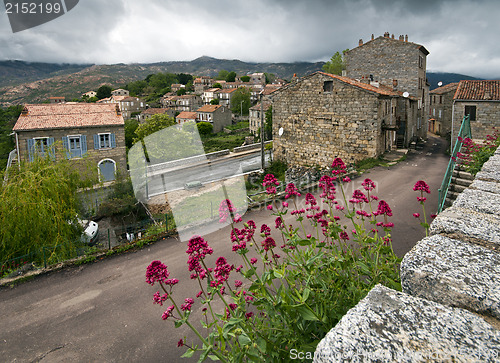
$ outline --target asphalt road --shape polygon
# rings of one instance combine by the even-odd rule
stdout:
[[[199,290],[189,276],[186,264],[186,245],[173,239],[160,241],[146,249],[117,256],[97,262],[44,275],[19,286],[0,290],[0,361],[8,362],[191,362],[180,357],[185,348],[177,348],[177,340],[191,333],[183,327],[175,329],[171,321],[161,321],[162,307],[152,304],[152,294],[157,290],[145,283],[145,269],[152,260],[159,259],[168,265],[172,277],[178,278],[182,283],[176,291],[177,298],[193,297]],[[449,160],[443,155],[444,143],[441,139],[431,138],[423,151],[411,151],[407,160],[389,168],[376,168],[352,183],[357,186],[367,176],[378,185],[377,195],[388,202],[394,213],[393,243],[397,255],[404,255],[425,233],[411,213],[420,212],[416,193],[411,189],[417,180],[423,179],[430,185],[432,193],[428,199],[428,212],[434,213],[437,207],[437,191]],[[240,263],[231,251],[228,228],[213,233],[205,237],[215,251],[211,264],[219,255],[225,255],[230,263]],[[259,225],[263,223],[274,225],[267,210],[246,213],[244,219],[252,219]],[[201,307],[195,303],[192,316],[196,322]]]

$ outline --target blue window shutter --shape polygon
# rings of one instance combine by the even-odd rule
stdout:
[[[93,135],[94,143],[94,149],[97,149],[95,150],[99,149],[99,135]]]
[[[71,157],[71,154],[69,150],[69,144],[68,137],[62,137],[63,148],[66,153],[68,159],[72,158]]]
[[[82,156],[84,156],[87,152],[87,144],[86,135],[81,135],[81,140],[80,138],[81,146]]]
[[[112,133],[110,135],[110,144],[111,148],[115,148],[116,146],[116,140],[115,135],[116,134]]]
[[[35,143],[34,139],[27,139],[27,146],[29,158],[29,160],[31,163],[34,159],[35,152],[34,147]]]
[[[56,154],[55,155],[54,143],[54,139],[55,138],[51,137],[49,138],[48,139],[47,145],[48,147],[48,155],[49,155],[51,159],[55,160]]]

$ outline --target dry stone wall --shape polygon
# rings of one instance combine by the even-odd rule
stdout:
[[[359,304],[349,311],[318,345],[314,357],[314,362],[383,362],[387,361],[408,362],[424,361],[455,362],[500,362],[500,157],[500,149],[483,167],[472,184],[458,197],[451,207],[439,214],[430,226],[431,236],[420,241],[404,258],[401,265],[401,276],[403,292],[398,292],[380,285],[376,286]]]

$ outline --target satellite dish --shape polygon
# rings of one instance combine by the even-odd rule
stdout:
[[[278,136],[282,136],[284,132],[284,129],[281,127],[279,130],[278,134],[280,135]]]
[[[403,94],[403,97],[408,98],[409,97],[409,93],[405,91]]]
[[[441,80],[439,83],[438,81],[438,85],[440,88],[443,84],[443,83]]]

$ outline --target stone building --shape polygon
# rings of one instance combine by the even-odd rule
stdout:
[[[408,41],[408,36],[401,35],[396,39],[387,32],[384,35],[376,38],[372,34],[372,39],[365,43],[360,39],[359,46],[345,53],[346,71],[346,77],[360,80],[365,79],[387,85],[393,85],[398,91],[405,92],[417,99],[417,124],[422,125],[427,125],[428,112],[426,109],[429,92],[426,76],[426,58],[429,53],[424,46]],[[426,138],[427,126],[419,129],[425,131],[416,136]]]
[[[478,140],[484,140],[488,134],[493,133],[493,129],[500,127],[500,80],[461,80],[459,84],[453,100],[452,137],[452,143],[455,142],[464,116],[469,114],[470,118],[472,137]]]
[[[445,135],[451,132],[453,99],[459,83],[451,83],[430,91],[429,126],[428,131],[438,135]]]
[[[377,157],[385,151],[396,146],[396,132],[403,130],[405,139],[409,137],[416,122],[417,98],[404,97],[402,93],[381,85],[376,86],[356,81],[352,79],[322,72],[316,72],[279,89],[273,93],[273,149],[274,157],[285,161],[290,165],[312,166],[317,165],[324,167],[330,165],[334,158],[340,157],[349,163],[371,157]],[[402,127],[408,124],[412,127]]]
[[[261,103],[259,102],[254,106],[249,109],[249,129],[252,134],[257,135],[259,128],[260,130],[261,124]],[[271,102],[269,101],[263,101],[263,112],[264,110],[263,120],[265,123],[265,114],[271,106]]]
[[[230,110],[224,106],[220,105],[204,105],[196,111],[197,115],[197,122],[210,122],[213,126],[213,133],[217,133],[222,131],[224,127],[228,126],[232,124],[232,114]]]
[[[65,103],[63,104],[29,104],[25,106],[13,129],[15,138],[18,160],[31,161],[37,156],[49,156],[55,159],[60,158],[66,158],[74,160],[76,165],[82,172],[86,170],[86,164],[79,161],[86,159],[96,167],[101,181],[114,181],[117,169],[123,171],[127,170],[124,122],[121,110],[117,104],[75,103]]]

